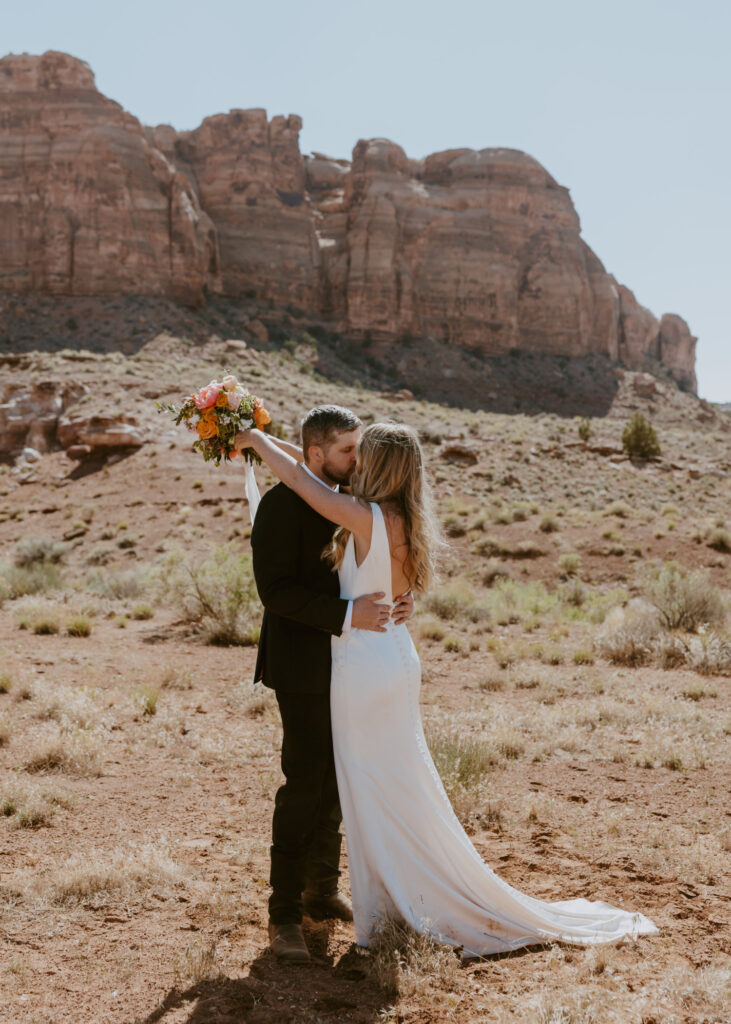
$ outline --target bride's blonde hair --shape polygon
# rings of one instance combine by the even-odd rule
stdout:
[[[365,429],[359,441],[356,464],[350,482],[353,496],[371,502],[393,502],[403,519],[408,554],[403,568],[413,589],[421,593],[426,590],[435,577],[437,552],[442,542],[434,513],[430,488],[424,474],[422,449],[415,431],[407,425],[394,423],[375,423]],[[322,555],[334,569],[341,565],[350,533],[345,527],[339,527]]]

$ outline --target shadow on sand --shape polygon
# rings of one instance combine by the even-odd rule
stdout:
[[[321,1020],[336,1021],[345,1020],[365,1024],[383,1019],[382,1014],[394,1002],[370,979],[364,956],[358,952],[354,944],[342,956],[329,951],[331,930],[327,924],[306,926],[306,937],[313,959],[309,965],[289,965],[277,960],[268,949],[262,951],[250,965],[245,976],[231,978],[223,975],[196,983],[185,989],[173,987],[156,1008],[145,1017],[136,1019],[135,1024],[226,1024],[301,1024]]]
[[[353,1024],[369,1024],[391,1018],[387,1012],[393,1008],[395,998],[386,994],[370,977],[367,959],[354,944],[344,953],[334,953],[331,948],[332,924],[316,924],[305,920],[305,935],[313,960],[308,965],[289,965],[277,960],[268,949],[263,950],[250,965],[246,976],[231,978],[224,975],[198,982],[185,989],[173,987],[148,1016],[136,1019],[135,1024],[222,1024],[313,1024],[318,1021],[347,1021]],[[462,967],[466,974],[491,973],[496,963],[504,960],[534,956],[547,948],[546,944],[537,944],[512,951],[464,961]]]

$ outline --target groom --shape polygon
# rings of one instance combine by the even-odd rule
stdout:
[[[316,919],[337,918],[352,921],[352,907],[338,890],[341,816],[334,762],[330,714],[331,637],[353,628],[383,632],[391,609],[380,602],[385,593],[367,594],[351,602],[340,598],[338,578],[321,557],[336,528],[281,482],[262,497],[251,536],[255,580],[264,610],[255,678],[275,690],[283,727],[281,766],[286,780],[276,793],[271,852],[269,915],[269,942],[275,954],[286,960],[304,962],[310,959],[301,928],[303,911]],[[348,483],[355,464],[361,422],[350,410],[332,404],[313,408],[301,421],[304,468],[324,486],[334,489]],[[414,612],[411,594],[395,601],[393,620],[402,623]]]

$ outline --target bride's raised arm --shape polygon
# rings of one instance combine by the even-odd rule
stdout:
[[[372,529],[372,513],[367,503],[348,495],[331,490],[309,474],[300,460],[290,455],[279,442],[254,428],[236,434],[236,446],[238,450],[248,447],[253,448],[272,471],[282,482],[301,497],[313,508],[327,519],[349,530],[369,543]],[[302,450],[296,449],[300,456]]]
[[[267,435],[271,441],[275,443],[280,450],[291,456],[296,462],[301,463],[304,461],[304,454],[302,448],[290,442],[275,437],[271,435]]]

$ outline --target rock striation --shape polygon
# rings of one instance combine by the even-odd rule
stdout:
[[[397,144],[385,139],[359,140],[349,161],[318,154],[303,157],[299,148],[300,117],[267,118],[265,110],[234,110],[205,119],[196,130],[180,133],[165,125],[147,128],[96,90],[89,66],[67,55],[50,52],[40,57],[12,56],[0,59],[0,290],[74,295],[133,294],[163,295],[193,305],[214,292],[249,305],[270,324],[285,315],[326,328],[364,346],[418,340],[491,356],[519,351],[568,356],[601,355],[635,369],[663,368],[684,388],[695,391],[695,340],[683,318],[667,313],[659,320],[611,276],[581,237],[579,219],[568,192],[531,156],[513,149],[450,150],[412,161]]]
[[[8,56],[0,60],[0,290],[62,294],[97,295],[137,292],[165,295],[184,303],[202,303],[206,289],[219,285],[217,234],[190,181],[147,138],[141,123],[96,89],[92,70],[83,62],[62,53],[48,52],[41,56]]]

